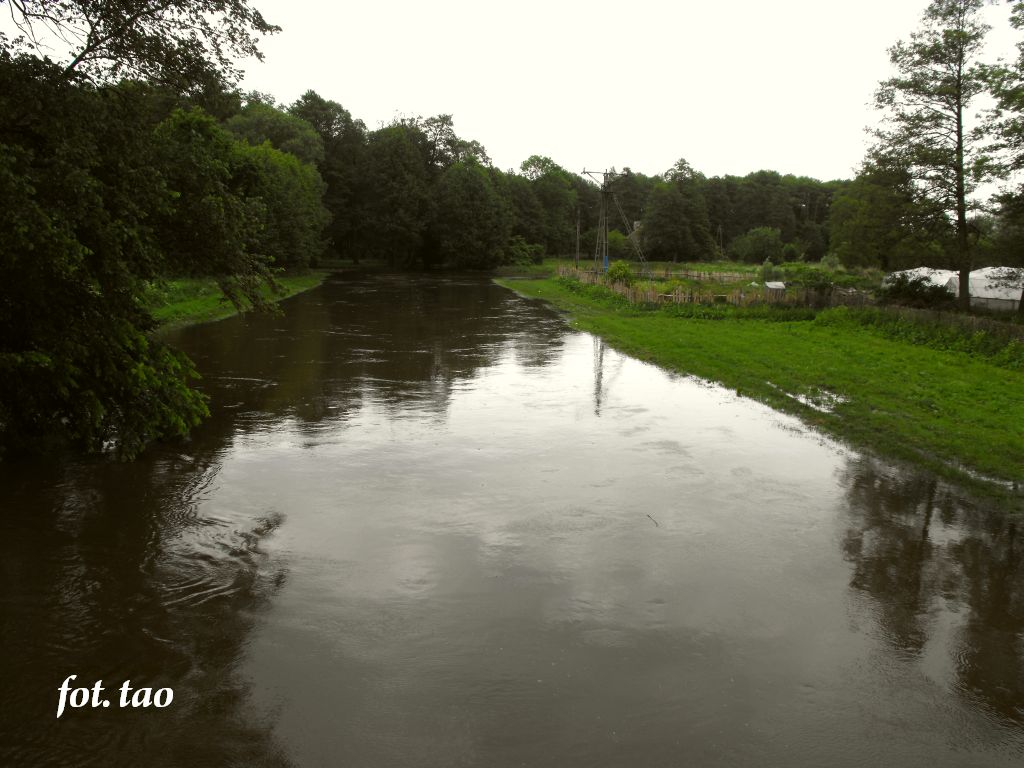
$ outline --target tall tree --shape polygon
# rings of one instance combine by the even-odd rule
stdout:
[[[694,179],[676,175],[676,181],[658,183],[652,191],[640,232],[646,252],[653,260],[689,261],[710,260],[715,257],[716,251],[703,199],[696,188]]]
[[[972,130],[966,119],[977,96],[985,91],[985,76],[979,58],[988,27],[979,20],[983,0],[932,0],[924,14],[920,30],[912,33],[909,42],[900,41],[888,52],[898,75],[882,82],[876,94],[876,106],[887,114],[884,126],[876,132],[878,142],[871,153],[884,164],[907,169],[914,182],[915,194],[927,204],[941,208],[953,223],[955,239],[952,249],[960,283],[959,304],[966,311],[970,305],[969,282],[972,260],[968,218],[970,196],[980,182],[991,178],[996,170],[985,150],[982,126]]]
[[[433,215],[429,173],[420,133],[417,128],[404,124],[395,124],[372,132],[369,136],[359,175],[359,188],[358,192],[364,216],[355,235],[357,246],[370,255],[387,259],[391,267],[412,266],[421,254],[428,225]]]
[[[327,186],[323,203],[332,216],[326,232],[335,255],[348,255],[358,264],[359,250],[355,241],[355,233],[359,231],[360,222],[366,215],[358,195],[359,175],[366,146],[366,126],[361,120],[353,119],[349,111],[337,102],[325,99],[314,91],[306,91],[289,109],[289,113],[310,123],[323,140],[324,158],[319,165],[320,173]]]
[[[935,267],[947,266],[948,255],[941,242],[949,239],[950,221],[939,211],[923,208],[915,198],[911,176],[905,169],[881,166],[867,161],[854,180],[846,183],[836,192],[829,209],[828,224],[831,251],[846,267],[879,267],[886,271],[923,265]]]
[[[488,268],[501,264],[513,227],[513,212],[510,205],[495,187],[488,170],[473,160],[452,164],[444,173],[439,181],[436,192],[437,208],[434,225],[438,238],[440,255],[448,263],[461,268]]]

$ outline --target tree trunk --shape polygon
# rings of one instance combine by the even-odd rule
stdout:
[[[956,127],[956,174],[955,185],[956,201],[957,267],[959,274],[959,293],[958,304],[961,311],[970,312],[970,286],[969,279],[971,268],[966,214],[967,210],[964,155],[965,157],[963,113],[964,106],[962,98],[963,92],[963,59],[958,63],[957,82]]]

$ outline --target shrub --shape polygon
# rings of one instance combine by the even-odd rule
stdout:
[[[522,265],[541,264],[543,261],[545,249],[543,245],[533,244],[528,244],[522,236],[516,235],[510,241],[505,250],[505,263],[515,265]]]
[[[635,279],[635,277],[628,263],[619,259],[611,264],[607,273],[607,278],[610,283],[617,284],[632,285]]]
[[[838,256],[833,251],[823,256],[820,262],[820,266],[823,268],[834,272],[840,269],[842,265]]]
[[[889,284],[882,287],[878,293],[883,302],[921,308],[953,308],[955,304],[955,298],[945,287],[932,284],[925,277],[918,277],[912,278],[905,274],[896,276]]]

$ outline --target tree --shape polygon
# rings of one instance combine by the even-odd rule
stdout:
[[[496,266],[502,263],[512,230],[513,214],[509,204],[495,188],[487,170],[474,161],[455,163],[445,171],[439,182],[436,194],[437,208],[434,226],[438,237],[440,254],[445,261],[457,267],[478,269]]]
[[[356,196],[360,199],[363,215],[356,233],[357,246],[379,258],[386,258],[392,267],[411,265],[420,256],[428,223],[432,217],[432,202],[430,183],[422,142],[417,129],[407,125],[397,124],[374,131],[369,135],[359,174],[359,190]]]
[[[242,194],[250,201],[260,201],[262,217],[255,231],[255,247],[260,255],[275,267],[289,269],[304,268],[316,263],[324,250],[324,229],[331,217],[322,202],[326,186],[315,168],[289,153],[280,151],[265,143],[255,147],[247,145],[240,148],[242,165],[239,169]]]
[[[557,170],[563,170],[550,157],[537,155],[532,155],[520,164],[520,171],[529,179],[533,181],[548,173]]]
[[[255,146],[268,142],[276,149],[293,154],[303,162],[315,165],[321,164],[325,156],[324,142],[313,126],[301,118],[259,101],[250,101],[241,111],[226,122],[225,127],[236,136]]]
[[[146,334],[154,323],[139,299],[146,281],[158,276],[165,259],[154,235],[154,214],[168,210],[171,200],[155,159],[149,109],[139,103],[131,90],[97,91],[68,82],[59,68],[25,56],[15,60],[0,52],[0,238],[0,452],[24,449],[53,438],[92,451],[112,446],[122,455],[130,457],[155,437],[184,434],[207,413],[204,397],[189,386],[196,373],[186,357]]]
[[[544,220],[544,211],[534,191],[530,181],[523,176],[515,174],[501,174],[501,182],[504,186],[513,212],[512,235],[521,237],[526,243],[543,247],[545,241]]]
[[[831,252],[847,267],[878,267],[886,271],[924,265],[936,267],[946,265],[947,254],[940,244],[948,239],[949,220],[939,212],[925,209],[915,195],[911,176],[905,169],[882,166],[869,161],[865,163],[855,179],[843,185],[836,193],[830,206],[828,222]]]
[[[0,0],[0,5],[7,1],[14,22],[23,35],[13,42],[17,49],[33,51],[38,56],[49,55],[53,45],[65,47],[64,56],[58,56],[65,77],[77,72],[100,80],[115,81],[125,76],[188,87],[212,73],[224,79],[236,80],[240,74],[234,60],[244,57],[263,58],[258,49],[259,36],[280,31],[244,0],[59,0]]]
[[[659,183],[653,189],[640,232],[646,252],[651,259],[662,261],[688,261],[711,260],[717,252],[710,231],[707,213],[702,198],[694,187],[693,180],[676,175],[674,183]]]
[[[985,90],[984,70],[978,59],[988,27],[978,19],[984,0],[932,0],[925,12],[920,30],[911,34],[909,42],[900,41],[890,49],[890,58],[899,74],[881,83],[876,95],[876,106],[886,113],[886,124],[876,132],[878,142],[871,156],[885,164],[905,168],[913,180],[915,197],[942,210],[954,225],[954,260],[960,276],[959,306],[965,311],[970,307],[969,278],[972,262],[968,220],[969,198],[979,182],[992,178],[996,171],[983,145],[983,130],[971,130],[965,119],[975,98]]]
[[[752,263],[762,263],[767,260],[777,264],[781,262],[783,247],[780,231],[776,228],[764,227],[758,227],[735,239],[730,245],[730,255],[737,260]]]
[[[313,90],[308,90],[288,108],[289,113],[309,123],[320,136],[325,148],[336,142],[342,142],[354,135],[361,135],[365,133],[365,125],[359,120],[354,120],[349,111],[337,102],[325,99]]]
[[[335,253],[350,255],[357,264],[360,252],[355,246],[355,235],[365,214],[357,194],[360,170],[366,147],[366,128],[364,122],[352,118],[351,114],[339,103],[325,99],[311,90],[304,93],[289,109],[289,113],[308,122],[319,135],[323,143],[324,157],[318,168],[326,186],[323,202],[331,217],[327,230],[327,237]]]
[[[530,181],[537,200],[543,212],[543,226],[544,238],[542,242],[548,254],[566,254],[572,252],[575,246],[575,224],[578,198],[574,176],[549,158],[533,155],[521,164],[521,170]]]

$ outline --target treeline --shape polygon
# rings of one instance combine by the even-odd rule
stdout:
[[[398,269],[484,269],[572,254],[579,243],[585,259],[595,250],[602,207],[608,211],[610,255],[627,259],[640,247],[651,260],[696,261],[728,257],[753,262],[834,258],[846,264],[892,268],[951,259],[960,265],[1019,254],[1021,197],[1008,196],[999,212],[965,218],[965,180],[990,178],[988,155],[968,152],[973,176],[966,177],[962,151],[921,141],[916,154],[909,152],[913,114],[882,142],[855,180],[827,182],[763,171],[740,177],[706,177],[681,160],[661,175],[649,176],[623,169],[606,188],[537,154],[512,171],[494,168],[480,142],[458,136],[451,115],[404,118],[372,130],[338,103],[311,91],[285,106],[264,95],[239,93],[233,60],[258,54],[257,37],[278,31],[244,0],[183,0],[173,3],[21,0],[5,8],[22,35],[0,37],[0,452],[51,436],[94,450],[108,445],[129,456],[155,437],[185,433],[207,413],[188,359],[149,334],[155,324],[143,301],[151,282],[172,276],[214,276],[232,302],[260,306],[277,269],[304,269],[325,259],[379,259]],[[937,50],[955,63],[957,25],[980,7],[980,0],[933,0],[927,17],[948,50],[921,45],[922,67]],[[1007,146],[1020,148],[1023,66],[998,72],[1000,105],[1009,115],[1000,132]],[[62,63],[53,62],[35,36],[41,25],[70,48]],[[936,177],[956,166],[941,198],[928,198]],[[918,77],[883,84],[885,94],[921,85]],[[950,84],[942,80],[934,91],[940,113]],[[1015,24],[1024,23],[1024,3],[1018,3]]]

